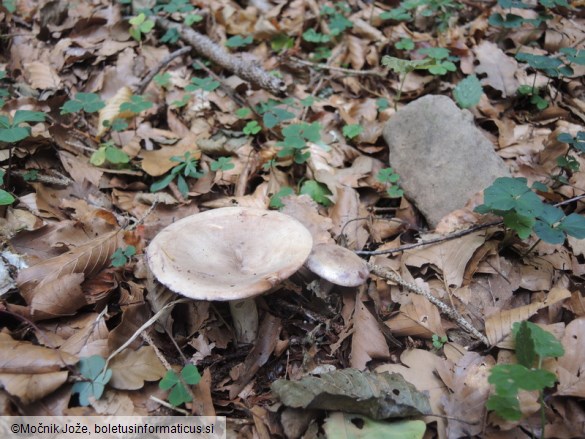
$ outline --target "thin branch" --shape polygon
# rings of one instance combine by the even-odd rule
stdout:
[[[136,94],[141,95],[146,89],[148,85],[158,73],[162,70],[176,58],[188,53],[193,49],[190,47],[184,47],[165,56],[148,74],[136,87]]]
[[[499,220],[492,222],[474,226],[464,230],[448,235],[443,236],[426,241],[422,241],[417,243],[409,244],[394,249],[375,251],[355,251],[356,254],[370,256],[374,255],[391,254],[397,253],[414,248],[446,241],[468,235],[474,232],[502,224],[504,220]]]
[[[456,322],[459,326],[489,347],[490,344],[486,336],[481,333],[466,320],[454,309],[437,298],[424,289],[414,284],[407,282],[398,275],[387,268],[379,266],[374,264],[368,263],[368,267],[372,273],[387,280],[394,282],[410,291],[423,296],[438,308],[440,312],[447,316]]]
[[[155,17],[157,26],[165,30],[175,29],[182,40],[192,46],[195,51],[204,56],[216,64],[259,87],[264,89],[270,92],[276,96],[285,96],[286,85],[282,80],[266,72],[257,61],[239,56],[232,55],[222,46],[216,43],[206,36],[199,33],[190,28],[181,25],[161,17]]]

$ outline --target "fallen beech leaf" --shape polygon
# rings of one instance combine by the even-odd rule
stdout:
[[[355,312],[353,320],[354,324],[354,330],[352,338],[351,353],[351,359],[350,361],[351,367],[361,370],[365,369],[368,362],[373,359],[385,359],[389,358],[390,354],[386,340],[379,327],[377,320],[358,297],[356,301]]]
[[[19,398],[21,403],[26,404],[36,401],[50,394],[66,382],[68,375],[68,371],[62,371],[58,372],[54,372],[35,374],[12,374],[0,373],[0,383],[5,390],[10,394]]]
[[[571,297],[571,293],[565,288],[555,287],[547,294],[544,300],[535,302],[528,305],[522,306],[512,309],[495,312],[488,317],[485,321],[486,335],[489,341],[493,345],[498,344],[504,340],[511,332],[514,323],[529,319],[539,310],[547,307],[565,299]]]
[[[567,326],[563,337],[561,341],[565,350],[565,354],[558,359],[557,373],[559,377],[559,385],[557,391],[557,395],[574,396],[580,398],[585,398],[585,349],[582,348],[585,346],[585,318],[581,317],[570,322]]]
[[[17,283],[23,296],[29,303],[32,298],[31,294],[36,287],[42,284],[45,284],[67,274],[82,273],[88,278],[94,275],[110,264],[110,260],[111,256],[117,248],[121,246],[121,233],[115,231],[92,240],[68,252],[25,269],[20,272],[17,279]]]
[[[156,355],[155,350],[149,346],[144,346],[136,351],[128,349],[117,356],[110,362],[109,367],[112,371],[112,377],[109,383],[112,387],[119,389],[135,390],[143,387],[145,381],[155,381],[160,379],[165,375],[166,371],[164,366]]]
[[[27,374],[31,374],[55,372],[67,366],[77,363],[78,359],[74,356],[57,350],[35,345],[29,342],[15,340],[5,333],[0,333],[0,352],[2,352],[0,359],[0,373],[17,374],[15,373]]]

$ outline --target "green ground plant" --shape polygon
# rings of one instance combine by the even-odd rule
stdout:
[[[180,377],[172,370],[168,370],[166,374],[159,383],[159,387],[163,390],[171,390],[168,396],[168,400],[170,404],[176,407],[193,400],[185,385],[195,385],[199,383],[201,379],[201,376],[196,366],[188,364],[180,371]]]
[[[166,176],[153,183],[150,188],[150,192],[157,192],[165,188],[174,180],[176,180],[177,187],[182,195],[187,198],[189,190],[186,178],[192,178],[196,179],[201,177],[205,174],[197,170],[198,160],[192,156],[190,152],[185,152],[183,157],[177,156],[173,156],[170,160],[177,163]]]
[[[78,394],[79,402],[81,406],[88,406],[90,403],[89,398],[92,397],[98,400],[103,394],[106,385],[110,380],[112,376],[112,369],[104,369],[106,362],[104,358],[98,355],[94,355],[90,357],[81,357],[77,367],[83,380],[73,384],[72,391],[73,394]]]
[[[517,178],[503,177],[495,180],[493,184],[484,190],[484,203],[474,209],[481,214],[491,213],[502,217],[505,226],[512,230],[522,239],[527,239],[533,232],[543,241],[553,244],[559,244],[563,243],[567,235],[580,239],[585,239],[585,217],[575,213],[566,215],[561,208],[544,203],[538,195],[528,186],[526,178]]]
[[[493,366],[487,381],[494,386],[494,392],[490,397],[487,403],[488,410],[492,410],[501,418],[512,421],[520,420],[522,416],[518,395],[520,391],[538,391],[541,408],[541,419],[542,437],[544,437],[544,411],[545,407],[544,390],[553,387],[557,379],[555,374],[542,368],[545,358],[556,358],[564,355],[564,350],[562,345],[551,333],[544,330],[534,323],[525,321],[514,324],[512,333],[515,340],[517,364],[501,364]]]

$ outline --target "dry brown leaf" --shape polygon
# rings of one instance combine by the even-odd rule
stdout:
[[[2,352],[0,359],[0,373],[13,374],[21,373],[24,374],[37,374],[55,372],[67,366],[77,363],[78,359],[74,356],[67,353],[44,347],[34,345],[30,342],[13,340],[7,333],[0,333],[0,352]]]
[[[122,113],[120,109],[120,105],[126,102],[129,102],[133,94],[131,88],[127,86],[124,86],[117,90],[114,96],[107,100],[105,107],[99,111],[99,116],[98,125],[96,129],[96,135],[99,139],[109,129],[103,125],[106,120],[110,122],[117,118],[122,118],[133,117],[135,113],[128,112]]]
[[[81,288],[81,284],[84,279],[83,273],[73,273],[71,274],[64,274],[58,278],[42,282],[33,290],[29,293],[22,293],[29,305],[32,316],[39,312],[43,315],[50,315],[54,317],[58,317],[72,315],[80,308],[88,304]]]
[[[51,372],[35,374],[14,374],[0,373],[0,383],[5,390],[10,394],[19,398],[21,403],[26,404],[36,401],[50,394],[66,382],[68,375],[68,371],[62,371],[58,372]]]
[[[367,45],[363,40],[359,38],[352,35],[347,34],[345,37],[346,42],[348,51],[347,56],[352,67],[356,70],[361,70],[365,63],[365,52]]]
[[[121,239],[122,235],[119,231],[115,231],[92,240],[64,254],[39,263],[20,272],[17,281],[19,287],[22,295],[28,300],[32,299],[31,293],[36,287],[54,280],[66,274],[83,273],[85,278],[89,278],[96,274],[104,268],[110,265],[110,259],[115,250],[121,246]]]
[[[404,379],[414,385],[419,391],[424,392],[429,395],[429,400],[433,414],[443,414],[442,399],[448,396],[448,390],[444,383],[440,380],[435,372],[438,366],[445,361],[436,355],[428,351],[420,349],[414,349],[412,350],[406,350],[401,354],[400,361],[403,364],[388,364],[380,366],[375,369],[377,373],[389,372],[392,373],[400,373]],[[439,437],[446,437],[444,433],[446,424],[443,418],[429,417],[424,420],[428,423],[431,422],[437,422],[439,429]]]
[[[481,74],[487,74],[486,78],[481,80],[482,84],[490,86],[502,92],[503,97],[514,95],[520,84],[514,75],[518,69],[518,62],[513,58],[508,56],[495,44],[488,41],[483,41],[473,49],[473,50],[480,64],[475,69],[476,73]]]
[[[547,294],[544,300],[535,302],[528,305],[523,306],[508,310],[499,311],[492,314],[485,319],[486,336],[492,345],[498,345],[510,334],[514,323],[529,319],[539,310],[569,298],[571,294],[567,289],[563,288],[555,287]]]
[[[480,247],[485,241],[485,232],[481,231],[453,240],[448,240],[434,245],[406,251],[403,261],[406,265],[420,267],[425,264],[432,264],[440,269],[447,284],[451,287],[458,287],[462,285],[463,280],[466,267],[476,249]],[[423,241],[432,237],[434,235],[424,235]]]
[[[556,395],[573,396],[580,398],[585,398],[585,318],[581,317],[570,322],[565,329],[565,332],[561,342],[565,350],[565,354],[557,360],[557,372],[559,379],[559,383]]]
[[[201,379],[197,386],[193,387],[194,400],[192,403],[194,407],[194,413],[200,416],[216,416],[216,414],[211,393],[211,388],[212,380],[210,368],[206,368],[201,375]]]
[[[474,352],[466,352],[455,364],[448,362],[438,364],[437,371],[445,383],[449,382],[451,393],[445,394],[442,399],[445,415],[453,417],[448,422],[447,431],[448,437],[469,437],[479,435],[483,428],[482,422],[485,415],[485,406],[490,390],[490,385],[487,380],[489,371],[496,361],[490,356],[484,357]]]
[[[33,61],[35,62],[28,63],[24,65],[25,69],[25,74],[28,78],[29,83],[33,88],[45,90],[46,89],[55,89],[60,88],[61,80],[58,74],[51,66],[39,61]]]
[[[280,335],[282,325],[280,319],[268,314],[266,314],[259,328],[256,342],[253,349],[251,350],[243,364],[243,371],[234,384],[230,386],[229,395],[232,400],[240,393],[253,378],[258,371],[268,360],[275,348]]]
[[[399,313],[385,322],[395,336],[409,336],[430,339],[434,333],[442,336],[446,335],[444,328],[443,328],[439,312],[435,305],[431,304],[425,297],[414,294],[410,294],[412,303],[402,305]]]
[[[115,357],[108,365],[112,371],[112,377],[109,385],[117,389],[122,389],[135,390],[143,387],[145,381],[156,381],[162,378],[166,374],[166,369],[157,356],[154,349],[150,346],[144,346],[136,351],[127,349]]]
[[[350,366],[361,370],[365,370],[368,362],[374,359],[387,359],[390,355],[387,342],[380,329],[378,321],[366,307],[358,296],[355,305],[355,310],[353,318],[354,329],[352,338]]]

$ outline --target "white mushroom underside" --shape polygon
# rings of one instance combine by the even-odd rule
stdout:
[[[147,259],[151,269],[159,281],[174,291],[191,298],[203,300],[234,300],[254,296],[272,288],[295,272],[303,263],[312,249],[312,238],[307,229],[297,221],[281,213],[256,209],[234,207],[212,210],[182,219],[161,231],[151,242],[147,250]]]

